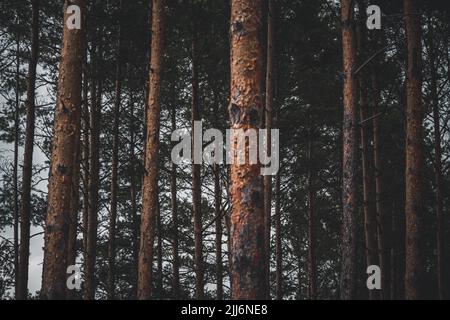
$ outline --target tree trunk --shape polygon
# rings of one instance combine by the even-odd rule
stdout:
[[[266,275],[265,271],[266,261],[264,246],[264,222],[263,181],[260,170],[261,166],[259,162],[255,164],[248,163],[240,164],[235,160],[231,167],[231,201],[232,206],[231,221],[231,273],[232,299],[265,299]],[[262,29],[262,11],[260,0],[232,0],[231,15],[231,94],[229,110],[231,129],[258,130],[261,126],[262,110],[263,112],[261,87],[262,73],[262,50],[260,36]],[[236,152],[238,135],[234,135],[231,144],[231,155]],[[245,158],[248,159],[248,147],[246,147]]]
[[[196,294],[198,300],[204,299],[204,273],[203,266],[202,243],[202,223],[201,200],[201,165],[193,163],[192,174],[193,213],[194,225],[195,255]],[[192,141],[193,149],[194,151],[195,138],[196,134],[194,130],[194,122],[200,120],[198,96],[198,89],[199,85],[198,80],[198,41],[196,31],[194,29],[194,38],[192,44],[192,114],[191,118],[192,122]]]
[[[149,91],[149,99],[147,113],[147,127],[145,151],[146,155],[145,160],[145,170],[142,189],[142,193],[143,197],[142,202],[141,227],[141,241],[139,253],[138,278],[138,299],[150,299],[152,294],[152,273],[153,251],[155,219],[157,211],[158,197],[158,161],[159,139],[160,117],[160,93],[161,71],[163,59],[163,30],[164,0],[152,0],[152,33],[150,74]]]
[[[312,130],[313,132],[313,126],[311,122],[311,116],[309,112],[308,117],[309,126],[308,135],[308,147],[307,151],[308,161],[308,174],[307,178],[308,200],[308,233],[309,237],[308,256],[309,257],[308,272],[309,279],[308,296],[310,300],[317,300],[317,264],[316,260],[317,226],[316,210],[315,206],[316,200],[315,182],[314,153],[314,144]]]
[[[90,152],[89,148],[90,144],[90,127],[89,120],[90,116],[88,96],[89,86],[87,68],[86,62],[83,69],[83,111],[82,118],[83,140],[82,155],[83,153],[83,190],[82,188],[83,196],[83,209],[82,214],[83,236],[83,259],[85,263],[88,259],[87,254],[87,233],[88,227],[89,205],[89,177],[90,167],[89,156]]]
[[[214,164],[213,168],[214,174],[214,210],[216,219],[215,224],[215,240],[216,262],[216,268],[217,290],[217,300],[223,300],[223,272],[222,249],[222,224],[221,199],[220,176],[220,168],[218,164]]]
[[[267,154],[271,154],[271,131],[273,120],[274,86],[275,60],[274,54],[275,52],[275,21],[276,17],[275,4],[275,0],[268,0],[267,36],[267,56],[266,79],[265,108],[266,144]],[[270,300],[270,242],[271,220],[271,208],[272,176],[267,174],[264,178],[264,206],[265,244],[264,242],[266,261],[265,269],[266,275],[266,298]]]
[[[19,119],[20,111],[20,36],[17,34],[16,47],[16,67],[15,100],[14,130],[14,149],[13,172],[13,180],[14,222],[13,228],[14,246],[14,266],[15,282],[14,280],[15,288],[15,297],[18,298],[19,292],[19,235],[18,237],[19,229],[19,203],[18,180],[19,143],[20,135]]]
[[[89,151],[90,165],[88,196],[89,200],[88,220],[87,241],[87,257],[85,274],[86,278],[85,285],[85,300],[94,300],[96,287],[95,274],[96,251],[97,245],[98,208],[99,188],[100,154],[99,150],[101,102],[102,100],[102,84],[99,78],[99,58],[101,54],[100,49],[96,53],[95,61],[93,65],[93,74],[91,96],[90,128],[91,130]]]
[[[357,156],[356,133],[356,80],[353,73],[355,66],[356,55],[355,54],[355,40],[353,10],[353,1],[349,0],[341,0],[342,31],[344,79],[343,98],[344,109],[343,122],[343,192],[342,202],[343,206],[342,248],[341,273],[340,291],[341,299],[353,299],[355,294],[356,235],[356,226],[355,222],[356,210],[356,164]]]
[[[382,287],[381,291],[382,299],[386,300],[390,299],[391,295],[390,291],[391,283],[391,232],[392,228],[391,217],[387,214],[384,202],[383,171],[383,162],[381,154],[381,148],[379,107],[380,95],[378,84],[378,80],[374,71],[372,77],[373,103],[373,118],[372,122],[373,126],[373,151],[374,165],[375,187],[375,194],[376,214],[378,218],[378,234],[379,260],[381,271],[381,281]]]
[[[158,202],[157,219],[157,277],[156,286],[157,296],[161,299],[163,299],[163,269],[162,271],[163,265],[163,246],[162,248],[163,242],[162,235],[161,212],[159,203]]]
[[[69,30],[66,23],[64,23],[63,40],[59,75],[57,103],[55,113],[54,135],[52,143],[52,151],[47,212],[45,234],[45,244],[41,298],[46,299],[64,299],[66,283],[68,221],[70,212],[70,199],[73,185],[74,163],[76,152],[76,135],[79,125],[81,101],[82,66],[84,58],[84,28]],[[80,0],[65,1],[65,9],[69,4],[79,5],[82,16],[85,12],[85,0]],[[69,18],[69,14],[64,10],[64,22]]]
[[[132,237],[132,243],[133,275],[132,279],[133,279],[134,288],[132,297],[136,299],[137,288],[138,270],[139,244],[139,223],[137,214],[136,195],[137,188],[136,187],[136,177],[135,168],[136,164],[135,145],[134,108],[134,103],[131,101],[130,120],[130,186],[131,215],[132,231],[131,229]]]
[[[275,248],[276,260],[276,299],[280,301],[283,297],[283,293],[282,260],[282,245],[281,238],[282,240],[281,233],[281,211],[280,204],[281,206],[280,181],[280,173],[277,173],[275,181],[276,196],[275,201],[275,218],[276,222],[275,229],[276,244]]]
[[[365,243],[366,259],[366,267],[373,265],[379,265],[378,253],[378,244],[377,233],[378,233],[376,212],[373,201],[372,178],[369,151],[369,130],[370,122],[367,121],[368,97],[368,86],[365,73],[362,70],[358,78],[359,91],[360,123],[361,152],[363,183],[363,196],[364,218]],[[366,26],[360,23],[357,27],[357,42],[358,60],[361,64],[365,59],[365,48],[366,34],[365,30]],[[371,300],[379,298],[377,290],[369,290],[369,297]],[[364,4],[359,0],[358,5],[360,12],[365,12]],[[361,13],[362,19],[366,16]]]
[[[76,265],[76,246],[77,234],[78,220],[79,198],[80,169],[80,128],[77,129],[76,136],[76,155],[74,159],[74,170],[73,183],[70,201],[70,211],[69,224],[68,237],[67,260],[67,266]],[[74,299],[74,290],[69,289],[66,285],[66,299]]]
[[[434,29],[433,24],[431,21],[428,25],[429,39],[429,56],[431,68],[430,91],[433,111],[434,133],[435,162],[434,160],[435,172],[436,198],[437,242],[437,280],[439,295],[439,299],[445,299],[445,286],[446,282],[445,267],[445,224],[443,208],[443,183],[442,162],[440,116],[439,104],[438,87],[437,81],[438,77],[437,70],[438,68],[436,56],[436,50],[434,46]]]
[[[176,164],[172,162],[171,175],[171,182],[170,186],[171,196],[172,218],[173,228],[173,245],[172,249],[173,259],[173,280],[172,278],[173,299],[180,299],[179,278],[179,270],[180,266],[179,261],[179,244],[178,235],[179,231],[178,222],[177,190]],[[174,105],[171,114],[171,127],[172,133],[176,128],[176,110]]]
[[[422,101],[421,90],[422,82],[421,77],[422,70],[420,16],[417,14],[419,9],[415,0],[404,0],[405,19],[408,55],[407,86],[406,127],[406,165],[405,169],[406,181],[405,189],[406,193],[405,207],[406,221],[406,259],[405,282],[405,295],[407,299],[421,299],[421,287],[422,283],[421,278],[424,272],[424,255],[422,249],[422,215],[423,217],[421,180],[422,172]]]
[[[121,97],[121,26],[119,21],[118,39],[117,48],[118,52],[116,60],[115,91],[115,96],[113,114],[113,133],[112,156],[111,181],[111,201],[108,248],[108,299],[115,299],[115,272],[116,244],[115,246],[116,230],[117,211],[118,181],[119,143],[119,126]],[[120,1],[120,10],[122,10],[122,1]]]
[[[20,221],[20,242],[19,265],[19,275],[18,299],[27,299],[28,293],[28,278],[30,234],[31,204],[32,165],[33,161],[34,133],[35,127],[35,93],[36,71],[38,59],[39,43],[39,0],[32,0],[32,33],[31,54],[29,63],[27,83],[27,113],[25,139],[23,167],[22,180],[22,207]]]

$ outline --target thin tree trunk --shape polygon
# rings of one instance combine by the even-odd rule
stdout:
[[[343,192],[342,202],[343,206],[342,249],[340,291],[341,300],[353,299],[355,295],[356,233],[356,224],[355,220],[356,214],[356,166],[357,156],[356,133],[356,80],[353,73],[356,59],[355,48],[354,20],[353,15],[353,1],[349,0],[341,0],[342,32],[344,77],[343,100],[344,107],[343,124]]]
[[[366,266],[379,265],[379,258],[377,233],[378,233],[376,212],[373,200],[372,176],[369,152],[369,139],[368,135],[370,122],[367,121],[368,97],[368,86],[365,72],[360,72],[358,79],[359,90],[360,124],[361,152],[363,183],[363,196],[364,218],[365,243],[366,259]],[[365,60],[365,46],[366,38],[365,25],[358,24],[357,29],[357,42],[358,60],[361,62]],[[371,300],[379,298],[377,290],[369,290],[369,297]],[[365,12],[363,2],[358,0],[358,5],[360,12]],[[365,15],[361,14],[363,20]]]
[[[18,171],[19,151],[20,127],[19,129],[20,101],[20,38],[17,34],[16,47],[16,63],[15,104],[14,127],[14,149],[13,172],[13,178],[14,216],[13,234],[14,240],[14,266],[15,282],[14,280],[15,288],[15,297],[17,298],[19,294],[19,220],[19,203],[18,180]]]
[[[390,291],[391,283],[391,232],[392,228],[391,217],[387,214],[384,203],[383,170],[383,162],[381,154],[380,121],[378,115],[380,111],[379,110],[380,93],[378,85],[378,80],[376,75],[373,71],[372,76],[373,104],[373,118],[372,122],[373,126],[373,151],[374,165],[375,187],[375,195],[376,213],[378,220],[378,236],[379,260],[381,271],[382,298],[386,300],[390,299],[391,295]]]
[[[405,295],[407,299],[421,299],[421,287],[422,283],[421,278],[424,272],[424,256],[422,248],[422,215],[423,217],[421,180],[422,172],[422,105],[421,98],[422,76],[421,35],[420,16],[417,14],[419,9],[415,0],[404,0],[404,4],[408,57],[407,84],[406,131],[406,165],[405,169],[406,181],[406,199],[405,203],[406,225],[406,259],[405,282]]]
[[[116,60],[115,91],[115,96],[113,114],[113,133],[112,156],[111,181],[111,201],[108,248],[108,299],[115,299],[115,269],[116,247],[115,241],[116,235],[117,206],[118,186],[118,173],[119,151],[119,126],[121,97],[121,26],[119,21],[118,39],[117,48],[118,52]],[[120,1],[120,10],[122,10],[122,1]]]
[[[153,0],[152,5],[152,29],[151,58],[149,92],[149,100],[147,112],[147,127],[145,151],[146,155],[145,160],[145,170],[142,191],[141,238],[141,243],[139,252],[138,281],[138,299],[150,299],[152,295],[152,273],[153,251],[155,219],[157,211],[158,197],[158,162],[159,140],[160,118],[160,93],[161,71],[163,59],[163,30],[164,0]]]
[[[157,296],[161,299],[163,299],[163,269],[162,271],[163,265],[163,242],[162,235],[161,212],[159,203],[158,202],[157,219],[157,269],[156,286]]]
[[[88,259],[87,256],[87,239],[89,208],[89,181],[90,163],[89,158],[90,152],[89,148],[90,144],[90,127],[89,120],[90,116],[88,95],[89,87],[88,79],[87,66],[85,62],[83,70],[83,109],[82,118],[83,140],[82,155],[83,153],[83,190],[82,188],[83,196],[83,209],[82,214],[83,236],[83,257],[85,264]]]
[[[90,138],[90,170],[88,195],[89,201],[87,240],[87,257],[85,274],[86,278],[85,297],[86,300],[94,300],[96,287],[95,278],[95,268],[97,241],[98,209],[99,187],[99,178],[100,162],[99,155],[100,119],[102,95],[102,84],[100,79],[98,70],[93,70],[94,74],[92,81],[92,86],[95,86],[92,91],[91,103],[90,122],[91,133]],[[94,63],[94,68],[99,68],[98,63]],[[96,54],[100,56],[100,50]]]
[[[276,17],[275,6],[275,0],[268,0],[267,36],[267,56],[266,79],[265,108],[266,144],[267,154],[271,154],[271,131],[273,120],[274,86],[275,60],[274,54],[275,52],[275,21]],[[266,298],[270,300],[270,242],[271,220],[271,208],[272,176],[267,174],[264,178],[264,206],[265,244],[264,242],[266,261],[265,267],[266,277]]]
[[[223,232],[222,227],[222,223],[221,200],[220,175],[220,168],[218,164],[214,164],[213,168],[214,174],[214,210],[216,219],[215,224],[215,240],[216,262],[216,268],[217,290],[217,300],[223,300],[223,272],[222,249],[222,234]]]
[[[240,165],[235,160],[231,167],[231,202],[232,206],[231,223],[231,273],[232,299],[264,299],[266,295],[266,275],[265,271],[266,261],[264,246],[264,188],[260,170],[261,166],[259,162],[255,164],[247,163]],[[261,122],[263,109],[261,83],[263,74],[262,61],[262,49],[260,35],[262,28],[262,11],[260,0],[232,0],[231,13],[231,95],[229,109],[230,120],[232,129],[257,130],[261,127]],[[231,154],[235,155],[238,135],[234,135],[231,145]],[[248,147],[244,157],[248,158]]]
[[[307,151],[308,161],[308,174],[307,178],[308,200],[308,231],[309,238],[308,255],[309,259],[308,270],[309,279],[308,296],[310,300],[317,300],[317,269],[316,254],[317,233],[316,235],[317,225],[316,210],[315,206],[316,200],[315,181],[314,154],[313,128],[313,124],[311,122],[311,116],[309,111],[308,118],[309,125],[308,136],[308,147]]]
[[[175,299],[180,299],[179,278],[179,270],[180,266],[179,259],[179,244],[178,235],[179,231],[178,220],[177,190],[176,164],[172,162],[171,175],[171,181],[170,185],[171,197],[172,217],[173,229],[173,246],[172,250],[173,258],[173,277],[172,281],[173,297]],[[171,112],[171,127],[172,133],[176,128],[176,110],[174,105]]]
[[[276,259],[276,299],[280,301],[283,297],[283,281],[282,270],[283,272],[282,265],[282,245],[281,238],[282,240],[281,231],[281,210],[280,206],[281,204],[280,183],[280,173],[278,172],[276,176],[275,183],[276,194],[275,195],[275,232],[276,242],[275,249]]]
[[[194,229],[195,251],[195,264],[196,286],[196,297],[200,300],[204,299],[204,272],[203,268],[202,239],[202,222],[201,199],[201,171],[200,164],[195,164],[194,162],[192,170],[192,185],[193,207]],[[198,89],[199,85],[198,80],[198,57],[197,30],[194,30],[194,36],[192,44],[192,118],[191,116],[192,123],[193,151],[194,148],[196,132],[194,130],[194,122],[200,120],[198,96]]]
[[[130,187],[131,214],[132,230],[132,243],[133,275],[133,283],[135,286],[133,292],[133,298],[136,298],[137,286],[138,272],[139,242],[139,223],[137,214],[136,195],[137,188],[136,187],[136,177],[135,168],[136,164],[135,145],[134,108],[134,104],[131,100],[130,121]]]
[[[22,180],[22,197],[21,199],[22,207],[20,219],[20,242],[19,265],[19,282],[17,299],[27,299],[28,293],[28,278],[30,234],[31,204],[31,195],[32,173],[34,139],[35,123],[35,93],[36,71],[38,61],[39,47],[39,0],[32,0],[32,32],[31,54],[29,63],[27,83],[27,103],[26,101],[27,112],[24,153]]]
[[[438,76],[437,71],[436,50],[434,46],[434,29],[433,24],[431,21],[428,25],[429,37],[429,56],[431,68],[430,90],[432,107],[433,109],[434,135],[435,161],[434,159],[435,173],[436,195],[436,209],[437,231],[437,280],[439,296],[440,299],[445,299],[445,286],[446,282],[445,275],[445,224],[443,208],[443,181],[442,166],[441,135],[440,120],[439,101],[437,80]]]
[[[73,162],[76,152],[76,135],[79,125],[81,101],[82,66],[84,58],[84,28],[71,30],[64,23],[63,42],[59,75],[57,103],[55,113],[54,136],[53,138],[48,200],[48,207],[45,232],[45,244],[41,298],[46,299],[64,299],[66,283],[68,217],[70,210],[70,199],[72,190],[74,169]],[[71,0],[70,4],[78,5],[83,16],[85,12],[85,0]],[[70,17],[64,10],[64,22]],[[64,9],[68,7],[70,1],[65,1]]]

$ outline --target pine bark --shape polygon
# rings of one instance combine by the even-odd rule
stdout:
[[[422,227],[423,222],[422,191],[421,185],[422,169],[422,100],[421,92],[422,82],[421,32],[419,8],[415,0],[404,0],[404,4],[407,44],[408,59],[407,80],[407,89],[406,96],[407,100],[406,113],[406,165],[405,169],[406,181],[405,189],[406,193],[405,205],[406,223],[406,259],[405,282],[405,295],[407,299],[421,299],[421,293],[422,278],[424,271],[424,256],[422,248]]]
[[[271,130],[273,123],[274,86],[275,60],[274,54],[275,52],[275,21],[276,17],[275,6],[275,0],[268,0],[267,34],[266,82],[265,103],[265,119],[267,150],[267,154],[270,154],[271,150]],[[265,267],[266,277],[266,298],[270,300],[270,243],[271,221],[272,184],[272,176],[267,174],[264,178],[264,201],[265,249],[266,263]]]
[[[142,202],[141,225],[141,242],[139,251],[138,278],[138,290],[137,295],[138,299],[150,299],[152,295],[152,274],[153,248],[155,232],[155,221],[157,210],[158,200],[157,196],[158,188],[158,161],[159,139],[160,117],[160,87],[163,56],[163,30],[164,0],[153,0],[152,5],[152,29],[151,52],[150,77],[149,84],[149,96],[147,110],[147,119],[145,151],[145,169],[142,190],[143,197]]]
[[[252,164],[248,163],[242,165],[235,163],[231,165],[231,203],[232,207],[231,220],[231,299],[266,299],[266,275],[265,268],[266,262],[264,240],[265,230],[264,223],[263,180],[260,174],[260,163]],[[233,0],[231,7],[231,94],[229,110],[231,129],[241,129],[245,130],[254,129],[258,130],[261,126],[263,109],[261,83],[263,74],[262,57],[262,49],[260,37],[262,29],[262,11],[260,0]],[[231,155],[236,151],[237,144],[236,135],[231,144]],[[246,151],[246,159],[248,155],[248,145]]]
[[[52,151],[49,186],[48,207],[45,230],[45,246],[41,295],[41,299],[63,299],[65,295],[67,258],[67,243],[68,223],[70,211],[70,199],[73,185],[74,159],[76,152],[76,135],[79,125],[81,101],[82,66],[84,58],[84,28],[69,30],[65,22],[64,24],[63,35],[63,42],[59,74],[57,102],[55,113],[54,135],[52,143]],[[82,16],[85,12],[85,0],[72,0],[70,3],[80,7]],[[64,22],[69,19],[65,9]],[[65,1],[64,8],[68,7],[70,1]]]
[[[343,224],[342,229],[342,247],[340,293],[341,299],[346,300],[354,298],[355,294],[356,234],[356,224],[355,220],[356,214],[356,167],[357,155],[356,132],[356,80],[354,75],[356,58],[354,24],[353,1],[349,0],[341,0],[341,7],[343,56],[343,74],[344,78],[343,97],[344,110],[343,119],[343,178],[342,201],[343,211],[342,220]]]

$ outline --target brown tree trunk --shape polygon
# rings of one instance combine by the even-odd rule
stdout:
[[[271,131],[273,120],[274,85],[275,61],[274,52],[275,54],[275,21],[276,17],[275,4],[275,0],[268,0],[267,36],[267,56],[266,79],[265,108],[265,118],[267,149],[267,154],[270,154],[271,150]],[[271,220],[271,208],[272,176],[267,174],[264,178],[264,206],[265,244],[264,242],[266,261],[265,269],[266,275],[266,298],[270,300],[270,242]]]
[[[317,300],[317,264],[316,260],[317,226],[316,210],[315,205],[316,201],[315,180],[314,156],[313,125],[311,122],[311,116],[309,112],[308,117],[309,126],[308,135],[308,147],[307,151],[308,163],[307,190],[308,188],[308,234],[309,238],[308,255],[309,260],[308,269],[309,286],[308,287],[308,298],[311,300]]]
[[[405,189],[406,193],[405,205],[406,223],[406,259],[405,282],[405,295],[407,299],[421,299],[421,287],[422,283],[421,278],[424,272],[424,255],[422,249],[422,218],[423,217],[421,180],[422,172],[422,100],[421,92],[422,80],[421,31],[419,9],[415,0],[404,0],[404,4],[408,57],[407,83],[406,130],[406,167],[405,169],[406,181]]]
[[[91,130],[89,151],[90,165],[88,195],[89,203],[87,233],[87,257],[85,274],[86,278],[85,285],[85,300],[94,300],[96,287],[95,274],[96,251],[97,245],[98,206],[99,188],[99,175],[100,167],[99,150],[101,102],[102,100],[102,84],[99,78],[99,70],[94,70],[100,68],[98,61],[100,54],[100,50],[97,50],[94,65],[91,95],[90,128]]]
[[[368,137],[370,122],[367,121],[368,97],[368,85],[366,79],[367,74],[361,71],[358,78],[359,91],[360,123],[361,152],[363,183],[363,196],[364,218],[365,243],[366,259],[366,267],[373,265],[379,265],[378,239],[377,236],[378,232],[376,212],[373,200],[372,175],[370,162]],[[357,29],[357,40],[358,62],[363,63],[365,56],[365,44],[366,38],[365,25],[358,24]],[[369,290],[369,297],[371,300],[379,297],[377,290]],[[365,8],[362,1],[358,1],[358,5],[360,12],[364,12]],[[362,14],[362,20],[366,16]]]
[[[164,0],[152,0],[152,30],[151,57],[149,91],[149,97],[147,109],[147,120],[145,154],[145,170],[142,189],[142,193],[143,197],[142,202],[141,227],[141,242],[139,252],[138,279],[138,299],[150,299],[152,295],[152,271],[155,218],[157,213],[158,197],[158,162],[159,140],[160,116],[160,93],[161,71],[163,59],[163,32]]]
[[[119,139],[119,126],[121,97],[121,26],[119,21],[118,39],[117,48],[118,52],[116,60],[115,91],[115,96],[113,112],[113,133],[111,173],[111,201],[109,229],[108,254],[108,273],[107,277],[108,289],[108,299],[115,299],[115,270],[116,246],[115,242],[116,234],[117,206],[118,186]],[[120,10],[122,10],[122,1],[120,1]]]
[[[20,242],[19,265],[19,273],[18,278],[19,282],[17,299],[27,299],[28,293],[27,285],[28,285],[29,250],[30,240],[31,199],[32,169],[34,140],[35,118],[35,93],[36,71],[38,59],[39,43],[39,0],[32,0],[32,33],[31,54],[29,64],[27,82],[27,103],[26,101],[27,112],[24,153],[22,180],[22,207],[20,219]]]
[[[343,98],[344,109],[343,122],[343,183],[342,196],[343,213],[342,217],[343,221],[342,232],[342,248],[340,294],[341,298],[345,300],[354,298],[355,292],[356,237],[356,226],[355,222],[356,210],[356,165],[357,155],[356,132],[356,80],[354,74],[355,62],[356,58],[355,49],[354,19],[353,14],[353,1],[349,0],[341,0],[342,31],[344,79]]]
[[[70,201],[70,212],[69,223],[67,251],[67,266],[75,265],[76,261],[76,244],[77,236],[78,220],[79,198],[80,169],[80,128],[78,128],[76,135],[76,155],[74,159],[74,170],[73,183]],[[74,299],[74,291],[66,287],[66,299]]]
[[[14,266],[15,282],[14,280],[15,288],[15,297],[18,298],[19,292],[19,235],[18,237],[19,229],[19,203],[18,180],[19,142],[20,136],[19,120],[20,108],[20,36],[17,34],[16,45],[16,67],[15,100],[14,130],[14,148],[13,171],[13,182],[14,220],[13,224],[14,250]]]
[[[171,175],[171,182],[170,186],[171,196],[172,218],[173,228],[173,245],[172,249],[173,259],[173,277],[172,281],[173,299],[180,299],[179,278],[179,270],[180,266],[179,259],[179,239],[178,232],[179,234],[178,225],[178,216],[177,193],[177,177],[176,164],[172,162]],[[174,105],[171,114],[171,127],[172,133],[176,128],[176,110]]]
[[[249,163],[239,164],[235,162],[231,167],[231,202],[232,206],[231,221],[231,273],[232,299],[265,299],[266,275],[265,271],[266,261],[264,246],[264,222],[263,181],[260,170],[260,163],[253,164]],[[262,110],[263,112],[261,85],[262,75],[262,50],[260,36],[262,29],[262,11],[260,0],[232,0],[231,13],[231,94],[229,110],[231,129],[258,130],[261,126]],[[237,135],[235,135],[231,143],[231,154],[233,155],[237,147]],[[247,160],[249,153],[247,144],[245,154]]]
[[[202,223],[201,200],[201,164],[193,164],[192,173],[192,184],[193,206],[194,229],[195,251],[195,264],[196,286],[196,295],[197,299],[204,299],[204,274],[203,265],[202,242]],[[198,41],[196,31],[194,29],[194,38],[192,44],[192,114],[191,118],[192,122],[192,144],[194,147],[195,140],[194,121],[199,121],[200,119],[198,96],[198,89],[199,85],[198,80]]]
[[[82,66],[84,58],[84,25],[79,29],[68,30],[66,22],[69,16],[64,9],[64,21],[63,42],[59,74],[57,102],[55,113],[54,135],[52,143],[52,151],[47,212],[45,232],[45,243],[41,298],[46,299],[64,299],[66,283],[68,219],[70,214],[70,199],[73,185],[74,163],[76,152],[76,135],[79,125],[81,101]],[[85,12],[85,0],[71,0],[70,4],[79,6],[83,16]],[[68,7],[69,1],[65,1],[64,8]]]
[[[445,224],[443,208],[443,186],[441,139],[440,117],[439,102],[437,79],[438,79],[437,68],[436,50],[434,46],[434,31],[433,24],[431,21],[428,26],[429,38],[429,56],[431,68],[430,91],[433,111],[434,133],[435,163],[434,162],[435,170],[436,200],[437,240],[437,277],[439,296],[440,299],[445,299],[445,286],[446,282],[445,267]]]
[[[380,95],[378,84],[378,80],[376,75],[373,71],[372,76],[373,104],[373,118],[372,122],[373,128],[373,152],[374,166],[375,188],[375,201],[376,213],[378,220],[378,240],[379,260],[381,271],[381,291],[382,299],[387,300],[391,298],[390,290],[391,286],[391,232],[392,228],[391,217],[387,214],[385,206],[383,180],[383,162],[381,154],[381,148],[379,107]]]

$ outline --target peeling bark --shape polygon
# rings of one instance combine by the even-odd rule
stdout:
[[[63,42],[59,75],[57,101],[55,113],[54,136],[53,135],[48,201],[48,207],[45,230],[45,246],[41,295],[41,299],[63,299],[65,295],[67,256],[67,242],[68,224],[70,212],[70,201],[72,189],[74,168],[73,161],[76,150],[76,135],[79,123],[81,100],[82,65],[84,58],[84,28],[69,30],[64,23]],[[82,16],[85,12],[85,0],[73,0],[69,2],[80,7]],[[64,22],[67,20],[68,15],[64,9]],[[70,3],[66,0],[64,8]]]
[[[231,164],[231,202],[232,206],[231,223],[231,271],[232,299],[262,299],[266,297],[265,265],[266,261],[264,246],[264,223],[263,180],[260,174],[260,164],[251,164],[247,163],[243,165]],[[262,29],[262,13],[260,0],[233,0],[231,8],[231,96],[229,110],[232,129],[257,129],[261,128],[262,108],[261,92],[262,66],[262,50],[260,36]],[[232,155],[236,151],[237,139],[234,137],[231,148]],[[249,151],[247,142],[245,153],[247,158]]]

